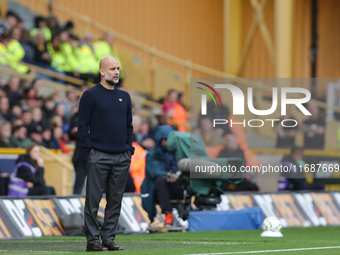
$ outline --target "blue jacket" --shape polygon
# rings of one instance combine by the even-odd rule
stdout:
[[[162,152],[160,144],[161,139],[167,138],[172,130],[171,126],[163,125],[158,127],[157,128],[155,134],[155,142],[156,144],[154,148],[150,150],[146,156],[145,178],[141,186],[142,206],[147,213],[151,222],[153,222],[154,218],[157,214],[154,201],[153,193],[154,187],[154,183],[158,176],[166,176],[168,172],[165,169],[165,159]]]

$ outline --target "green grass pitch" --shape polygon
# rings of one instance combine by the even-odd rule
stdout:
[[[307,254],[340,254],[340,227],[329,227],[293,228],[287,228],[282,230],[284,237],[280,238],[268,238],[260,237],[262,230],[234,231],[218,231],[174,233],[129,235],[120,235],[116,237],[116,243],[124,247],[125,251],[118,252],[124,254],[142,255],[143,254]],[[85,254],[86,241],[85,237],[46,237],[42,238],[35,238],[20,240],[0,241],[0,254]]]

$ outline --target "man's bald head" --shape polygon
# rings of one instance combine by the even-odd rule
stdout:
[[[107,56],[107,57],[102,58],[99,63],[100,73],[101,77],[101,81],[106,83],[110,85],[113,85],[119,82],[119,71],[120,69],[119,64],[117,60],[111,57]]]
[[[114,64],[118,64],[118,62],[115,58],[108,56],[103,58],[102,58],[99,63],[99,68],[107,69],[107,66],[114,65]]]

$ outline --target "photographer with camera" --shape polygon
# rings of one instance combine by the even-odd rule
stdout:
[[[166,150],[167,138],[172,129],[170,126],[162,125],[157,128],[155,134],[155,140],[156,144],[154,148],[149,151],[146,157],[146,161],[145,178],[141,187],[142,199],[142,206],[148,213],[151,222],[153,222],[156,213],[155,202],[159,203],[163,214],[165,214],[165,226],[172,226],[174,217],[171,212],[172,212],[171,199],[181,199],[183,196],[183,191],[180,180],[178,180],[179,172],[178,173],[177,162],[175,156]]]

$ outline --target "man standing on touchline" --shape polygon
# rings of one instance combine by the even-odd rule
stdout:
[[[129,172],[129,168],[134,150],[132,146],[132,138],[133,132],[132,119],[131,100],[128,93],[114,87],[119,81],[119,64],[113,57],[105,57],[101,59],[99,64],[101,79],[100,83],[88,90],[82,95],[79,106],[79,118],[78,131],[80,135],[82,145],[88,153],[88,162],[86,192],[86,197],[84,213],[85,227],[85,235],[87,239],[87,244],[86,251],[104,251],[123,250],[123,248],[118,246],[114,243],[115,235],[121,208],[122,199]],[[105,210],[104,223],[100,230],[97,218],[97,214],[99,206],[105,187],[107,204]],[[100,242],[99,236],[101,236],[102,244]]]

